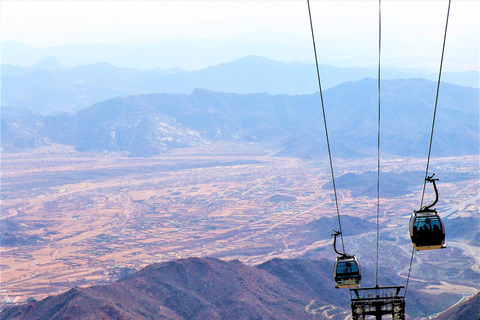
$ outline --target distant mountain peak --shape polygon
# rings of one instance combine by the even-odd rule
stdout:
[[[52,56],[48,56],[35,64],[31,67],[34,69],[53,70],[59,70],[66,69],[66,66],[61,63],[58,59]]]
[[[93,63],[77,66],[71,69],[76,71],[81,70],[92,72],[97,72],[101,70],[104,71],[113,71],[130,70],[134,71],[136,69],[132,69],[121,67],[116,67],[106,62],[102,61]]]
[[[260,63],[265,64],[265,63],[272,64],[283,64],[283,62],[255,55],[249,55],[242,58],[237,59],[232,62],[235,62],[237,61],[240,62]]]

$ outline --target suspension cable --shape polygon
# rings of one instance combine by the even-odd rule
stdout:
[[[376,229],[376,263],[375,284],[378,288],[378,281],[379,249],[379,223],[380,191],[380,137],[381,103],[381,99],[380,95],[381,91],[381,0],[379,0],[378,27],[378,71],[377,80],[378,102],[378,111],[377,134],[377,197],[377,206]]]
[[[448,24],[450,10],[451,0],[448,1],[448,6],[445,27],[441,57],[438,75],[438,79],[437,84],[435,101],[431,129],[428,153],[426,165],[425,177],[423,187],[422,195],[421,199],[420,208],[421,209],[423,205],[424,198],[429,166],[431,151],[436,115],[439,91],[441,80],[441,76],[443,64],[444,53],[445,49]],[[410,258],[410,263],[405,289],[405,294],[406,296],[408,282],[409,280],[410,272],[412,265],[414,251],[412,248],[411,260]]]
[[[422,207],[424,198],[427,179],[432,145],[434,129],[437,107],[439,91],[441,81],[441,77],[443,62],[445,47],[447,32],[449,16],[451,0],[449,0],[448,5],[446,21],[441,57],[437,84],[435,101],[431,129],[430,139],[428,153],[426,166],[425,177],[424,181],[421,201],[420,208]]]
[[[415,251],[413,246],[412,245],[412,250],[410,260],[408,271],[405,287],[405,296],[407,291],[409,280],[412,264],[413,259],[414,255],[414,251]]]
[[[322,90],[320,76],[315,40],[314,35],[313,25],[309,0],[307,0],[308,9],[312,40],[315,59],[317,76],[319,91],[321,105],[322,109],[324,124],[326,140],[328,152],[330,168],[331,176],[333,187],[335,203],[340,233],[343,253],[345,253],[344,243],[340,217],[339,210],[337,194],[336,189],[332,159],[328,133],[324,103]]]

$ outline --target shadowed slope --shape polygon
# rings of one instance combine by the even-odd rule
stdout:
[[[480,292],[471,298],[453,307],[442,313],[438,316],[433,319],[435,320],[476,320],[480,319]]]
[[[260,268],[247,266],[238,261],[227,262],[210,258],[190,258],[148,266],[132,276],[110,285],[81,288],[75,288],[65,293],[23,306],[5,309],[1,315],[1,319],[153,319],[310,319],[311,315],[305,311],[305,306],[310,302],[311,296],[287,284],[277,277]],[[315,319],[324,319],[321,315]]]

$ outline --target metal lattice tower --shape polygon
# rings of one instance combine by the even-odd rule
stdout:
[[[366,316],[375,316],[377,320],[381,320],[383,315],[391,315],[393,320],[405,320],[405,291],[401,292],[404,286],[392,286],[388,287],[354,288],[350,289],[351,300],[352,318],[354,320],[364,320]]]

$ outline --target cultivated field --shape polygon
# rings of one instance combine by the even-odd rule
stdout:
[[[318,230],[323,235],[315,239],[304,226],[313,221],[336,216],[331,180],[327,159],[315,161],[278,157],[259,151],[253,147],[229,144],[182,150],[166,155],[148,158],[134,158],[123,155],[103,155],[79,153],[61,146],[24,153],[2,154],[2,200],[1,295],[2,309],[7,304],[24,302],[31,298],[40,299],[79,285],[89,285],[113,281],[151,263],[192,256],[208,256],[242,260],[249,264],[256,264],[275,257],[292,258],[301,256],[335,258],[332,248],[331,229]],[[452,159],[436,159],[431,166],[438,171],[473,175],[456,181],[439,182],[441,197],[438,207],[442,217],[457,221],[461,218],[478,218],[479,207],[478,190],[478,156]],[[384,247],[394,245],[403,257],[393,268],[403,278],[406,274],[411,248],[408,240],[407,225],[412,210],[418,209],[422,182],[418,180],[409,193],[400,197],[382,198],[380,202],[380,221]],[[478,284],[457,282],[448,270],[457,268],[462,271],[479,272],[479,243],[457,239],[449,241],[447,232],[447,256],[458,265],[450,264],[444,271],[444,281],[437,285],[425,285],[425,290],[434,293],[456,290],[467,296],[478,290]],[[375,223],[376,199],[368,196],[356,197],[348,189],[338,189],[340,214],[354,216]],[[367,266],[374,265],[374,230],[353,237],[345,233],[345,244],[359,255]],[[335,175],[376,170],[376,159],[334,159]],[[424,171],[425,160],[409,159],[390,159],[382,161],[382,172]],[[442,259],[437,253],[417,254],[412,271],[412,277],[424,282],[422,262],[440,266]],[[384,259],[396,259],[389,248]],[[431,190],[427,189],[426,199],[433,199]],[[372,250],[361,249],[366,244],[372,245]]]

